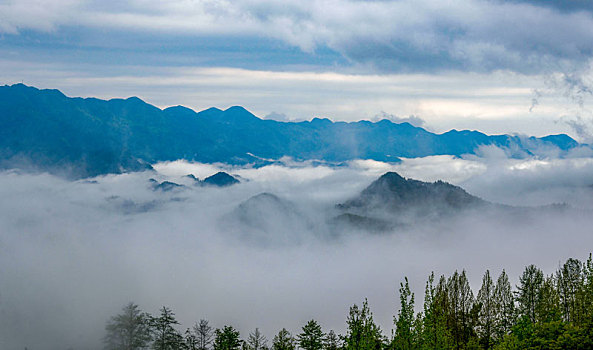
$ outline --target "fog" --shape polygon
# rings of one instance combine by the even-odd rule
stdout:
[[[269,340],[284,326],[296,335],[307,320],[315,318],[326,331],[344,332],[348,307],[367,298],[375,317],[385,334],[389,334],[399,305],[398,286],[405,276],[409,277],[418,308],[422,303],[424,284],[430,273],[451,275],[456,269],[466,269],[475,293],[479,287],[482,275],[487,268],[497,277],[504,267],[515,284],[525,265],[534,263],[550,275],[568,256],[585,260],[592,248],[593,159],[578,157],[563,159],[508,159],[497,149],[487,149],[478,157],[455,158],[448,155],[404,160],[397,164],[361,160],[334,167],[312,162],[297,163],[287,159],[261,168],[235,167],[222,164],[199,164],[182,161],[155,164],[155,171],[106,176],[72,182],[46,174],[29,174],[14,170],[0,173],[0,349],[100,349],[106,321],[131,300],[154,315],[163,304],[172,308],[181,324],[181,331],[205,317],[216,328],[229,323],[241,331],[242,338],[258,326]],[[501,217],[499,212],[471,212],[382,234],[346,230],[336,236],[327,223],[335,213],[335,205],[356,195],[386,171],[396,171],[403,176],[426,181],[446,180],[488,201],[519,206],[539,206],[566,202],[572,209],[553,211],[531,211],[523,217]],[[263,206],[258,219],[269,224],[266,230],[254,231],[235,218],[237,208],[248,199],[263,192],[274,194],[303,219],[286,222],[277,206]],[[202,179],[221,170],[237,176],[242,183],[224,188],[195,186],[188,173]],[[153,190],[150,178],[186,185],[170,191]]]

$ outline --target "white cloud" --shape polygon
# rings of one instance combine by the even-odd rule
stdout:
[[[566,197],[587,210],[593,209],[590,193],[583,188],[591,179],[593,165],[590,159],[555,160],[459,159],[448,157],[431,157],[423,159],[406,159],[398,166],[372,161],[356,161],[345,167],[333,168],[309,164],[275,165],[257,169],[178,162],[158,164],[158,172],[103,176],[91,181],[70,182],[47,175],[30,175],[13,172],[0,173],[0,246],[0,281],[0,334],[4,347],[71,347],[98,348],[106,320],[131,299],[153,314],[164,304],[173,308],[184,327],[203,317],[209,319],[216,328],[229,323],[239,328],[243,335],[259,326],[269,339],[283,326],[296,333],[305,322],[314,317],[327,329],[343,332],[348,307],[368,297],[376,319],[388,334],[398,304],[396,290],[404,275],[409,277],[420,306],[425,279],[432,269],[438,274],[450,274],[456,269],[467,268],[473,288],[477,289],[486,267],[496,274],[504,267],[515,280],[525,265],[535,262],[549,274],[567,257],[585,258],[593,242],[590,233],[591,215],[567,214],[529,217],[518,223],[496,216],[494,220],[479,215],[400,231],[388,236],[353,236],[331,244],[315,238],[319,226],[303,231],[285,227],[283,234],[299,235],[301,245],[266,248],[245,244],[220,228],[218,220],[252,195],[268,190],[293,203],[318,225],[334,204],[350,198],[385,171],[396,170],[404,175],[432,181],[438,178],[448,179],[489,200],[502,199],[506,202],[544,204]],[[148,177],[180,182],[187,172],[203,177],[224,169],[250,180],[234,187],[218,189],[196,187],[172,193],[150,191]],[[126,214],[120,208],[123,199],[136,203],[156,203],[148,211]],[[573,196],[577,189],[584,195]],[[266,220],[275,220],[273,212]]]
[[[593,21],[591,13],[586,11],[568,12],[526,3],[509,3],[478,0],[441,2],[429,1],[360,1],[344,0],[322,1],[317,0],[276,2],[271,0],[213,1],[168,1],[140,0],[121,2],[59,0],[49,3],[29,0],[8,2],[0,6],[3,31],[9,33],[30,29],[52,32],[64,26],[78,26],[102,29],[113,29],[204,36],[252,36],[274,38],[295,46],[306,52],[312,52],[321,47],[330,47],[356,63],[386,70],[400,70],[467,69],[481,71],[504,69],[535,72],[563,70],[565,63],[587,61],[593,49],[591,28]]]

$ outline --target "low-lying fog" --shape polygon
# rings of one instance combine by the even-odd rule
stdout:
[[[270,340],[284,326],[296,335],[307,320],[315,318],[326,331],[343,332],[348,308],[368,297],[370,307],[385,333],[389,335],[399,303],[397,288],[407,275],[416,295],[417,308],[421,306],[425,281],[430,272],[449,275],[457,269],[467,269],[475,293],[486,268],[497,276],[504,267],[516,283],[525,265],[534,263],[550,275],[568,256],[584,260],[593,248],[593,158],[511,160],[490,149],[485,157],[456,158],[443,156],[404,160],[396,165],[359,160],[339,167],[289,162],[257,169],[176,162],[155,165],[156,172],[114,175],[72,182],[44,174],[30,175],[11,170],[0,174],[0,349],[41,349],[100,348],[106,321],[131,300],[155,315],[163,304],[173,309],[184,329],[205,317],[216,328],[229,323],[239,329],[243,337],[258,326]],[[344,233],[338,238],[328,239],[326,222],[336,204],[353,197],[386,171],[396,171],[403,176],[426,181],[441,179],[460,186],[474,195],[493,202],[527,206],[567,203],[578,209],[531,216],[528,220],[502,219],[491,213],[460,217],[385,234]],[[273,205],[261,211],[261,217],[274,231],[250,240],[250,231],[233,218],[233,211],[245,200],[265,191],[291,203],[308,221],[306,225],[280,222]],[[221,170],[238,176],[243,183],[225,188],[193,186],[187,173],[202,179]],[[152,189],[149,178],[187,185],[167,192]]]

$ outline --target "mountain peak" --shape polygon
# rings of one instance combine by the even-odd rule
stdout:
[[[376,181],[380,181],[388,183],[401,183],[406,181],[407,180],[396,172],[388,172],[384,174]]]
[[[259,118],[252,113],[248,111],[248,110],[241,106],[233,106],[223,111],[223,117],[230,120],[235,121],[260,120]]]
[[[382,208],[392,211],[403,211],[420,209],[424,211],[434,210],[436,208],[440,211],[450,208],[465,208],[472,204],[487,203],[479,198],[471,195],[461,188],[445,182],[439,181],[431,183],[412,179],[407,179],[394,172],[387,172],[363,190],[359,196],[339,206],[342,209],[355,209],[358,211],[367,211]]]
[[[207,185],[211,185],[221,187],[231,186],[232,185],[241,182],[234,177],[225,172],[219,172],[209,177],[208,177],[203,180],[203,183]]]

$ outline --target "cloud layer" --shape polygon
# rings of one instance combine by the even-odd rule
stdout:
[[[503,267],[516,279],[525,265],[535,263],[551,274],[559,262],[571,256],[584,259],[592,245],[590,211],[539,216],[535,214],[518,220],[505,220],[490,213],[410,228],[387,236],[347,235],[336,241],[324,239],[318,225],[305,230],[286,226],[281,235],[298,238],[293,245],[270,234],[272,244],[261,245],[241,239],[219,221],[246,199],[261,192],[270,192],[290,202],[314,223],[321,224],[333,205],[352,197],[385,171],[395,170],[406,176],[429,181],[443,179],[466,187],[471,193],[510,204],[543,205],[565,200],[581,209],[593,210],[590,182],[593,165],[589,159],[507,161],[502,157],[462,159],[445,156],[410,160],[394,165],[371,161],[357,161],[340,168],[290,161],[257,169],[175,162],[156,165],[157,173],[140,173],[101,177],[90,181],[70,182],[46,175],[30,175],[13,172],[0,173],[0,267],[0,338],[5,348],[33,348],[98,347],[106,320],[129,301],[136,301],[144,310],[155,313],[161,305],[171,306],[184,326],[206,317],[217,327],[231,323],[245,335],[258,326],[270,340],[280,326],[297,333],[305,322],[314,317],[328,330],[343,331],[348,307],[368,297],[376,319],[388,334],[398,303],[396,289],[404,276],[408,276],[420,301],[424,282],[430,271],[445,275],[462,268],[467,269],[475,290],[486,267],[498,274]],[[227,189],[192,187],[186,173],[202,178],[222,169],[240,176],[244,183]],[[184,183],[190,187],[170,192],[152,192],[148,178]],[[278,219],[273,210],[262,214],[262,219],[274,221]]]
[[[589,60],[593,49],[593,18],[590,6],[551,6],[545,2],[494,1],[481,0],[440,2],[436,1],[365,1],[343,0],[321,1],[317,0],[276,2],[269,0],[213,1],[174,1],[134,0],[123,3],[112,1],[83,1],[61,0],[50,3],[36,0],[7,1],[0,6],[0,30],[7,34],[25,33],[29,30],[58,34],[77,27],[128,33],[161,33],[193,37],[228,38],[233,37],[274,39],[309,53],[328,48],[339,53],[354,64],[389,71],[415,71],[456,70],[487,71],[506,69],[523,72],[534,72],[562,70]]]

